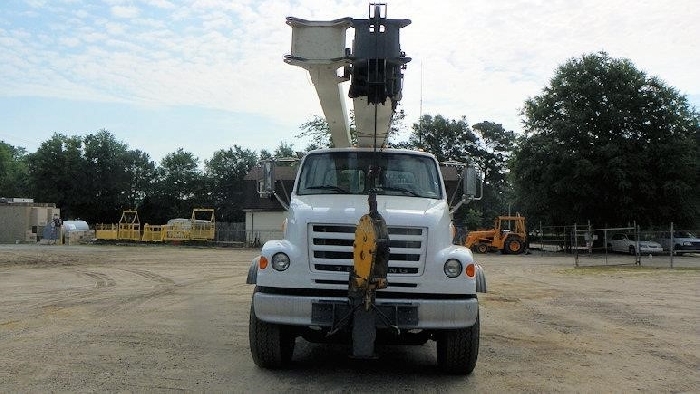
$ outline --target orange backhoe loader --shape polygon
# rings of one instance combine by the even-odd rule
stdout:
[[[526,236],[525,217],[518,214],[515,216],[498,216],[495,221],[494,228],[490,229],[472,231],[466,236],[465,246],[479,253],[486,253],[490,251],[500,251],[505,254],[519,254],[524,252],[526,245]]]

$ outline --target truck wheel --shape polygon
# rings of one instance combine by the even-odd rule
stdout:
[[[478,264],[476,264],[476,291],[478,292],[485,293],[487,292],[486,279],[484,271],[482,267]]]
[[[629,254],[632,255],[636,255],[635,251],[635,247],[634,246],[630,246],[629,249]]]
[[[488,245],[485,243],[478,243],[476,246],[476,250],[479,254],[480,253],[484,254],[488,252]]]
[[[256,284],[257,277],[258,261],[259,257],[252,261],[251,266],[249,267],[248,276],[247,274],[246,284]]]
[[[505,247],[505,252],[508,254],[518,254],[522,253],[524,249],[524,245],[522,241],[520,239],[514,238],[510,238],[506,240]]]
[[[260,367],[274,369],[283,367],[289,364],[292,357],[295,341],[295,337],[291,332],[289,328],[281,325],[269,323],[259,320],[256,316],[253,306],[251,305],[249,325],[249,342],[252,356],[254,363]]]
[[[479,334],[480,328],[478,315],[474,325],[470,327],[443,331],[437,341],[437,362],[440,370],[450,374],[470,374],[475,367],[478,355],[479,341]]]

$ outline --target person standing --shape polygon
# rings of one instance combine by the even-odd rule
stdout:
[[[61,218],[60,218],[58,214],[54,214],[51,224],[52,229],[51,234],[51,238],[49,242],[50,243],[56,244],[57,240],[61,239],[61,230],[63,222]]]

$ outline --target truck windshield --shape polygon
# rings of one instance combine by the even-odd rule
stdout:
[[[303,163],[297,189],[297,195],[326,194],[368,194],[371,187],[368,172],[374,161],[372,152],[326,152],[328,153],[309,154]],[[407,153],[391,153],[381,152],[375,162],[381,170],[377,180],[376,191],[377,195],[390,195],[442,199],[442,189],[438,172],[437,163],[429,157]]]

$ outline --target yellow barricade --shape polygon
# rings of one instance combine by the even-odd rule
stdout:
[[[164,225],[164,241],[182,241],[189,240],[190,233],[190,229],[182,223],[176,222],[169,225]]]
[[[102,224],[97,224],[96,227],[96,231],[95,235],[96,239],[101,240],[116,240],[118,235],[117,225],[112,224],[108,225]]]
[[[164,232],[162,228],[166,226],[158,225],[153,225],[145,224],[142,239],[142,241],[151,242],[162,242],[164,239]]]
[[[140,227],[140,223],[120,223],[119,225],[117,238],[120,240],[128,240],[139,241],[141,240]]]

